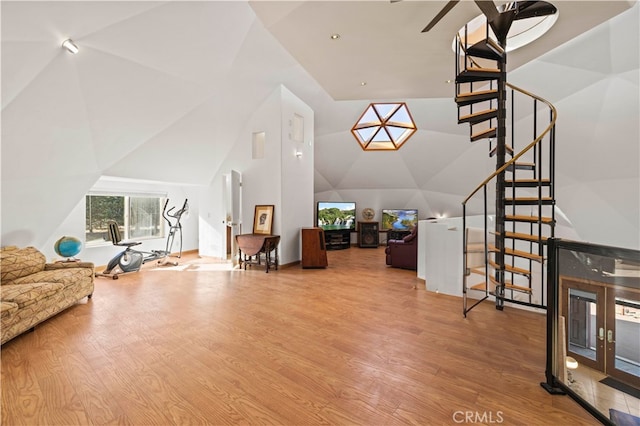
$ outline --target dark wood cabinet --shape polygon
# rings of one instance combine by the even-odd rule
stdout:
[[[362,248],[375,248],[379,246],[379,222],[358,222],[358,246]]]
[[[303,228],[301,236],[302,240],[302,261],[301,259],[302,268],[323,268],[328,266],[325,237],[324,232],[321,228]]]

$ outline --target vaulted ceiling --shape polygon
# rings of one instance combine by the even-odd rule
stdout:
[[[372,99],[447,98],[452,97],[452,87],[445,82],[455,77],[452,44],[456,32],[472,19],[482,13],[474,1],[460,1],[428,32],[420,32],[448,2],[444,1],[382,1],[279,1],[254,1],[251,5],[265,26],[276,38],[335,100]],[[509,70],[513,70],[626,10],[634,2],[598,1],[558,1],[552,3],[557,7],[558,23],[538,41],[509,53]],[[331,34],[339,34],[339,39],[330,39]],[[495,1],[498,7],[505,2]]]
[[[315,110],[315,193],[349,195],[349,191],[388,191],[385,196],[396,207],[429,203],[431,209],[443,211],[450,205],[459,205],[460,198],[493,167],[483,148],[466,142],[467,128],[457,125],[452,86],[444,81],[453,77],[452,39],[457,29],[480,12],[473,2],[460,2],[430,33],[419,32],[444,5],[446,1],[258,1],[254,2],[232,1],[2,1],[2,191],[25,191],[44,177],[50,185],[76,185],[81,192],[101,175],[189,184],[209,184],[255,108],[281,83]],[[549,33],[527,47],[509,54],[509,67],[521,80],[537,81],[536,67],[524,72],[524,65],[635,5],[634,1],[559,1],[559,19]],[[419,130],[398,153],[364,153],[349,132],[369,102],[377,100],[407,101]],[[598,66],[625,68],[613,60],[597,61],[581,52],[575,57],[554,57],[554,67],[584,66],[574,77],[591,84],[602,74]],[[601,40],[610,60],[628,47]],[[65,38],[73,39],[81,51],[73,56],[59,47]],[[568,88],[566,84],[552,89],[559,95]],[[452,169],[464,171],[464,179],[450,173]],[[332,32],[342,35],[338,40],[330,40]],[[378,173],[387,168],[394,173]]]

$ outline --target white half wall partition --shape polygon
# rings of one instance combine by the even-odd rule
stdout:
[[[417,276],[425,281],[426,290],[439,293],[462,297],[463,275],[463,228],[462,217],[419,221],[418,248],[418,265]],[[466,219],[466,227],[484,228],[484,216],[471,216]],[[493,230],[493,217],[490,217],[487,226],[489,230]]]

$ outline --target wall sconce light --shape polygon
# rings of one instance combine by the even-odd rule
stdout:
[[[66,39],[62,44],[62,48],[63,47],[68,51],[73,54],[79,53],[78,52],[79,50],[76,44],[70,39]]]
[[[297,158],[301,158],[303,155],[304,154],[300,151],[295,151],[295,155]]]

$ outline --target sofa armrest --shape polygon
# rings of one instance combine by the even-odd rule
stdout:
[[[45,271],[58,270],[70,268],[87,268],[94,269],[94,263],[90,262],[72,261],[59,261],[61,262],[49,263],[45,264]]]
[[[388,245],[385,251],[386,255],[386,264],[395,267],[416,270],[417,268],[417,241],[415,240],[408,242],[401,240],[390,240]]]

